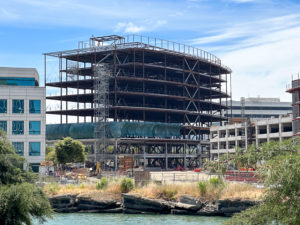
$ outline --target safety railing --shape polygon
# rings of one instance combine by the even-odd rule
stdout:
[[[84,44],[79,44],[79,48],[85,49],[89,48],[100,48],[108,50],[115,48],[119,49],[131,47],[135,47],[140,48],[140,47],[154,50],[159,51],[167,51],[175,53],[180,53],[189,56],[197,57],[214,64],[221,66],[231,72],[231,69],[221,64],[221,60],[214,55],[208,52],[198,48],[180,43],[162,39],[139,35],[132,34],[130,35],[123,36],[123,38],[112,44],[107,45],[103,44],[99,47],[99,45],[95,45],[95,42],[79,42]]]
[[[146,36],[131,34],[133,35],[128,35],[124,36],[124,40],[123,38],[124,43],[140,43],[145,44],[149,47],[153,47],[158,48],[155,50],[161,49],[168,50],[174,52],[178,52],[183,54],[197,57],[202,58],[208,61],[212,62],[216,64],[221,65],[221,60],[217,57],[210,53],[198,48],[191,46],[171,41],[161,39],[157,38],[153,38]]]

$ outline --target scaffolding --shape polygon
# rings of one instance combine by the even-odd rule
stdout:
[[[111,70],[109,65],[103,63],[99,63],[94,66],[94,78],[95,76],[94,83],[94,125],[95,123],[94,130],[95,145],[94,150],[94,157],[95,161],[102,161],[106,158],[105,155],[107,144],[106,130],[107,124],[107,120],[109,116],[109,96],[108,98],[109,92],[109,79],[111,76]]]
[[[76,77],[78,73],[79,67],[78,68],[78,64],[77,62],[69,61],[68,60],[67,71],[68,71],[67,76],[67,80],[68,80],[72,81],[77,80]]]

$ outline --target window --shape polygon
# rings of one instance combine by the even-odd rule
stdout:
[[[41,112],[41,101],[39,100],[30,100],[29,103],[29,112],[31,113],[40,114]]]
[[[40,132],[41,126],[40,121],[29,121],[29,134],[36,135],[40,134]]]
[[[36,86],[36,83],[35,78],[29,78],[13,77],[0,77],[0,85],[17,86]]]
[[[0,113],[7,113],[7,100],[5,99],[0,99]]]
[[[12,134],[15,135],[23,135],[24,133],[24,121],[12,121]]]
[[[3,131],[7,132],[7,121],[0,121],[0,127]]]
[[[24,154],[24,142],[12,142],[12,144],[14,147],[16,154],[23,156]]]
[[[39,168],[40,164],[38,163],[31,163],[30,165],[32,169],[33,172],[38,173],[39,172]]]
[[[29,156],[40,156],[40,142],[29,142]]]
[[[24,100],[13,100],[12,112],[15,113],[24,113]]]

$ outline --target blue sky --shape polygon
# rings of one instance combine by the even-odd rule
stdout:
[[[87,40],[92,35],[99,36],[113,34],[123,35],[133,33],[147,35],[192,45],[217,55],[224,64],[232,68],[233,99],[238,99],[242,96],[280,97],[283,101],[291,101],[291,96],[285,93],[286,84],[290,82],[292,74],[296,75],[300,70],[300,0],[181,0],[154,0],[150,1],[136,0],[118,0],[114,1],[90,0],[86,1],[82,0],[0,0],[0,66],[36,67],[43,80],[43,57],[41,53],[76,48],[78,41]]]

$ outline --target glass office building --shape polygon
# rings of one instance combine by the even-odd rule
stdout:
[[[30,68],[16,68],[0,67],[0,129],[6,133],[8,139],[12,144],[17,154],[25,157],[36,173],[39,167],[40,162],[45,160],[45,125],[46,121],[45,112],[45,87],[39,87],[39,75],[36,69]]]

